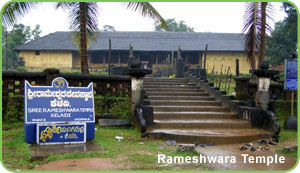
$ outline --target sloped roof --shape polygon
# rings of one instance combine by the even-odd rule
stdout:
[[[113,50],[128,50],[130,43],[133,47],[133,51],[169,51],[176,50],[180,44],[182,51],[197,51],[205,49],[205,45],[208,44],[208,51],[244,51],[244,34],[230,33],[210,33],[188,32],[100,32],[95,42],[91,44],[89,50],[95,51],[96,50],[108,50],[108,39],[111,39],[112,47]],[[25,44],[19,46],[14,49],[18,51],[23,50],[33,50],[66,51],[77,51],[78,49],[77,45],[73,42],[71,36],[71,32],[55,32]]]

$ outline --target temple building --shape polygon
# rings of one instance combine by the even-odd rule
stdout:
[[[150,68],[154,69],[167,67],[169,62],[171,63],[172,56],[176,61],[178,45],[181,49],[181,55],[185,62],[192,67],[199,65],[204,54],[206,44],[208,44],[206,66],[208,72],[210,72],[214,66],[215,71],[220,71],[221,66],[226,67],[231,67],[231,71],[234,72],[236,67],[236,59],[239,59],[240,73],[249,73],[250,66],[247,60],[246,52],[244,50],[244,43],[245,35],[236,33],[210,33],[188,32],[100,32],[97,37],[96,41],[91,44],[88,49],[89,65],[91,70],[95,70],[108,67],[108,57],[109,39],[111,39],[111,64],[115,66],[123,67],[127,66],[129,51],[129,45],[133,46],[133,53],[135,57],[139,57],[143,63],[147,63]],[[55,32],[25,44],[19,46],[14,49],[18,52],[19,58],[25,62],[24,66],[27,71],[40,71],[46,68],[57,68],[63,71],[75,71],[80,69],[80,62],[79,49],[78,45],[74,43],[71,36],[71,32]]]

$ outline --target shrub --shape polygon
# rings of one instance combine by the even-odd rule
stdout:
[[[26,72],[26,70],[24,66],[18,66],[17,69],[17,71],[22,72]]]
[[[120,97],[104,96],[98,95],[94,97],[94,100],[95,114],[115,114],[119,115],[119,118],[124,119],[130,119],[131,115],[131,104],[130,99],[128,96],[124,97]],[[7,101],[4,101],[2,108],[3,112],[2,113],[3,122],[15,122],[24,120],[24,96],[20,95],[14,96],[16,95],[12,95],[8,97]]]
[[[110,110],[109,109],[110,114],[115,114],[119,115],[119,118],[122,119],[131,119],[131,104],[130,100],[125,100],[123,101],[118,101],[113,103]]]
[[[175,78],[177,76],[174,74],[172,75],[170,75],[169,78]]]
[[[275,114],[279,121],[280,120],[284,120],[291,115],[291,101],[283,100],[276,100],[275,103]],[[298,113],[297,108],[297,102],[294,102],[294,113],[293,115],[297,117]]]
[[[130,119],[131,115],[131,104],[130,99],[128,96],[124,97],[120,97],[102,96],[96,96],[94,100],[95,106],[95,114],[114,114],[118,115],[120,119]]]
[[[24,120],[24,105],[22,99],[23,101],[23,96],[12,96],[7,99],[7,103],[5,104],[6,108],[4,109],[3,110],[2,119],[3,117],[3,122],[15,122]]]

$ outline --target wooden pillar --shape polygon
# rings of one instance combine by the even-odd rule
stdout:
[[[199,56],[199,63],[201,69],[202,67],[202,53],[200,51]]]
[[[104,68],[106,63],[106,58],[104,53],[103,56],[103,60]]]
[[[111,39],[109,39],[109,46],[108,59],[108,75],[112,74],[111,73]]]
[[[188,57],[189,57],[187,53],[186,54],[186,60],[185,64],[188,64]]]
[[[120,66],[121,63],[120,62],[121,56],[119,51],[118,56],[118,63]]]
[[[236,59],[236,76],[239,76],[239,59]]]
[[[207,52],[208,44],[206,44],[204,55],[204,59],[203,68],[206,69],[206,60]]]

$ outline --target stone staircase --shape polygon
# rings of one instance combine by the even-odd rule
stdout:
[[[155,139],[176,140],[177,142],[188,143],[209,144],[207,143],[220,144],[224,144],[248,142],[273,136],[270,132],[260,129],[251,128],[250,122],[243,120],[237,119],[237,114],[230,111],[228,107],[224,107],[221,102],[217,101],[206,92],[197,87],[187,79],[171,78],[144,78],[144,89],[153,108],[154,124],[152,127],[147,127],[147,135],[151,138]]]

